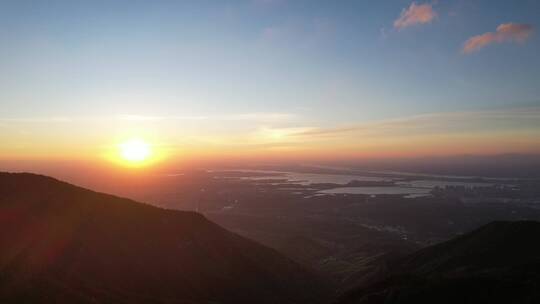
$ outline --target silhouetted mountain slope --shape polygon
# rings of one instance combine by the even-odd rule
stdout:
[[[314,303],[324,300],[325,292],[318,279],[298,265],[274,251],[225,230],[196,213],[166,210],[124,199],[87,190],[46,177],[37,175],[0,173],[0,303]]]
[[[425,275],[440,274],[451,274],[457,271],[482,271],[486,269],[500,269],[518,266],[529,263],[540,262],[540,223],[532,221],[521,221],[517,222],[492,222],[470,233],[440,244],[423,249],[407,258],[400,266],[402,271]]]
[[[353,303],[540,303],[540,222],[522,221],[520,222],[493,222],[470,233],[440,244],[425,248],[397,262],[385,277],[373,283],[362,286],[341,298],[340,304]]]

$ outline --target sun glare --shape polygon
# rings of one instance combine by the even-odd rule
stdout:
[[[132,163],[141,163],[149,159],[152,153],[151,147],[148,143],[143,140],[139,139],[132,139],[121,144],[120,145],[120,153],[122,158],[126,161]]]

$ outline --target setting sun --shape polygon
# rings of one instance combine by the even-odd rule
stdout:
[[[132,139],[121,144],[120,145],[120,153],[122,158],[126,161],[133,163],[140,163],[148,160],[152,153],[151,147],[148,143],[143,140],[139,139]]]

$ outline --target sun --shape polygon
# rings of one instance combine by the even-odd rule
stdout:
[[[142,163],[148,160],[152,156],[152,151],[151,147],[148,143],[143,140],[139,139],[132,139],[119,144],[121,158],[126,161],[134,164],[138,163]]]

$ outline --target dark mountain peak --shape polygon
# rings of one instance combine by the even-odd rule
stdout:
[[[0,173],[0,219],[2,226],[0,233],[0,303],[41,302],[68,303],[205,303],[214,301],[220,303],[315,303],[325,299],[324,288],[319,279],[292,261],[273,250],[243,238],[222,228],[196,213],[162,209],[130,200],[88,190],[44,176],[24,173]]]

